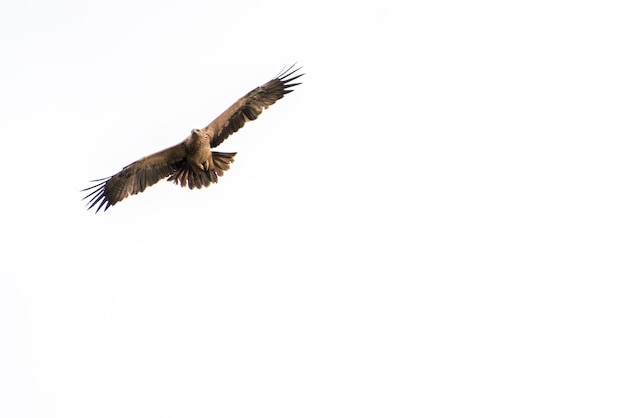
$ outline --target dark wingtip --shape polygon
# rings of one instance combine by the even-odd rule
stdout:
[[[102,179],[91,180],[90,182],[94,183],[95,182],[100,182],[100,183],[93,185],[84,189],[80,190],[80,192],[84,192],[85,191],[90,190],[97,187],[101,185],[110,179],[112,177],[108,176],[110,177],[100,178]]]
[[[86,205],[88,210],[96,207],[96,214],[105,204],[104,211],[106,211],[111,204],[108,200],[104,193],[104,190],[107,182],[111,177],[100,179],[91,181],[94,182],[100,182],[80,191],[83,192],[88,191],[89,193],[80,200],[90,199],[89,200]]]
[[[295,63],[288,67],[284,67],[275,78],[287,83],[300,77],[304,75],[304,73],[299,74],[291,78],[288,78],[299,71],[304,67],[300,66],[300,67],[294,69],[294,67],[298,64],[296,63]]]
[[[291,88],[302,84],[301,82],[292,82],[305,75],[305,73],[295,74],[302,69],[302,66],[294,69],[297,63],[295,63],[288,67],[284,67],[275,78],[276,79],[281,81],[283,86],[283,94],[287,94],[293,91]]]

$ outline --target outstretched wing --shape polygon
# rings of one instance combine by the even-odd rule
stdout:
[[[212,148],[220,144],[233,133],[238,131],[248,121],[255,120],[263,111],[285,95],[292,91],[290,88],[302,83],[293,82],[304,74],[296,74],[301,68],[293,69],[295,64],[280,73],[273,79],[261,86],[251,91],[231,106],[206,127],[203,130],[212,136],[210,144]]]
[[[94,181],[99,183],[81,191],[91,191],[83,199],[89,199],[88,210],[97,205],[96,214],[103,206],[105,211],[111,206],[131,195],[142,192],[148,187],[169,176],[184,163],[186,152],[182,143],[143,158],[125,167],[118,173],[110,177]]]

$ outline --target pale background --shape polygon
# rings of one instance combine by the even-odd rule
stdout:
[[[0,417],[554,417],[558,416],[621,417],[626,416],[626,263],[626,123],[626,18],[621,1],[438,1],[316,2],[114,1],[7,1],[0,6],[0,137],[2,141],[0,304]],[[223,144],[220,149],[239,153],[230,171],[210,189],[188,191],[163,182],[99,215],[86,211],[79,190],[140,157],[181,141],[194,128],[203,127],[235,100],[295,61],[304,66],[303,84]]]

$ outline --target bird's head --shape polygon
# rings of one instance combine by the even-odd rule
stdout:
[[[202,136],[202,131],[198,129],[194,129],[191,131],[191,135],[194,136],[202,137],[203,135]]]

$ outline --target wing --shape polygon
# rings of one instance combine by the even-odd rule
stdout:
[[[111,206],[131,195],[137,194],[144,191],[148,187],[169,176],[185,162],[186,151],[183,143],[179,144],[143,158],[125,167],[119,172],[113,176],[95,181],[99,183],[81,191],[92,190],[82,200],[89,198],[88,210],[97,205],[96,214],[103,206],[105,211]]]
[[[206,127],[202,130],[209,133],[212,137],[210,144],[212,148],[217,146],[232,134],[240,129],[248,121],[255,120],[263,111],[285,95],[292,91],[290,88],[300,84],[292,82],[305,74],[295,74],[301,69],[299,68],[292,70],[295,64],[283,71],[273,79],[261,86],[251,91],[236,102]]]

